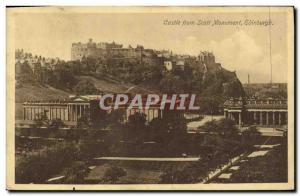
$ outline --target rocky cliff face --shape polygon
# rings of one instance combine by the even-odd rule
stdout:
[[[200,63],[197,65],[201,68],[203,75],[202,77],[203,91],[200,93],[206,96],[218,96],[218,95],[226,97],[240,97],[245,96],[245,93],[242,85],[237,76],[235,72],[227,71],[229,70],[224,69],[220,63]]]

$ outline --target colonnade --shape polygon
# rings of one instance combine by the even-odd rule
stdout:
[[[42,115],[46,115],[48,120],[56,119],[60,119],[63,121],[72,121],[76,122],[77,121],[82,117],[85,112],[88,112],[90,105],[89,103],[60,103],[62,104],[57,103],[51,104],[52,103],[45,104],[35,103],[32,103],[24,105],[23,110],[23,120],[34,120],[40,118],[41,118]]]
[[[249,115],[248,115],[250,119],[251,120],[255,123],[253,124],[264,125],[280,125],[287,124],[287,111],[283,111],[277,110],[279,111],[273,110],[275,111],[249,111]]]
[[[73,121],[77,122],[87,111],[88,113],[87,109],[88,111],[90,107],[89,103],[71,103],[73,104],[68,104],[67,108],[69,116],[69,121]]]
[[[279,125],[283,125],[287,124],[287,119],[288,119],[286,110],[250,110],[246,111],[238,110],[225,110],[224,113],[224,117],[230,119],[234,120],[238,125],[247,124],[266,125],[266,126]]]

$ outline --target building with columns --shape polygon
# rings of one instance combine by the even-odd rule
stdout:
[[[28,122],[33,121],[40,118],[42,115],[46,116],[48,120],[59,119],[63,121],[66,125],[76,125],[78,121],[81,117],[85,115],[89,115],[90,107],[90,102],[85,99],[79,98],[71,100],[65,101],[58,100],[54,101],[28,101],[24,103],[23,104],[23,120]]]
[[[66,100],[46,101],[28,101],[23,103],[23,124],[33,124],[35,120],[41,118],[42,116],[46,116],[48,120],[59,119],[63,121],[66,126],[76,126],[78,122],[81,117],[86,116],[93,121],[97,120],[106,112],[112,112],[110,111],[104,111],[100,109],[99,104],[99,100],[100,96],[94,95],[89,95],[85,96],[70,96],[70,99]],[[144,113],[146,116],[146,122],[150,122],[154,118],[161,118],[165,115],[165,111],[161,110],[159,106],[152,106],[148,109],[142,109],[136,108],[128,109],[126,105],[119,107],[118,111],[122,112],[123,116],[123,122],[128,122],[129,116],[135,113]],[[180,111],[179,115],[184,115]]]
[[[288,117],[287,116],[288,113],[287,108],[287,99],[250,99],[236,98],[238,99],[231,98],[224,103],[224,117],[234,120],[237,124],[243,126],[251,125],[266,126],[272,127],[277,126],[279,127],[287,124]]]

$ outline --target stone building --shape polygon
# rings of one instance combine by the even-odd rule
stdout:
[[[245,100],[241,98],[237,99],[232,99],[227,100],[224,104],[224,117],[234,120],[238,125],[254,125],[274,127],[275,126],[282,126],[287,124],[288,117],[287,104],[287,99],[249,99]]]
[[[34,120],[41,118],[44,114],[48,120],[60,119],[61,120],[67,125],[72,126],[72,125],[76,125],[79,119],[84,115],[89,113],[90,107],[89,101],[88,101],[84,99],[73,99],[75,100],[61,101],[63,100],[49,101],[28,101],[23,103],[23,120],[29,124],[32,124]]]
[[[33,124],[35,120],[40,118],[42,115],[46,116],[48,120],[59,119],[63,121],[66,126],[76,126],[78,122],[81,117],[86,116],[92,121],[96,121],[100,119],[103,113],[112,111],[104,111],[99,108],[99,96],[91,95],[85,96],[70,96],[69,100],[43,101],[28,101],[23,103],[23,124]],[[135,113],[144,113],[146,116],[146,123],[150,122],[154,118],[161,118],[165,115],[164,111],[160,109],[160,105],[152,106],[148,109],[142,109],[136,108],[128,109],[128,106],[124,105],[119,107],[118,111],[122,112],[123,116],[123,122],[128,122],[129,116]]]
[[[85,57],[100,58],[132,58],[141,59],[142,57],[142,53],[144,49],[143,46],[138,45],[135,49],[129,45],[126,49],[120,44],[116,44],[115,42],[109,43],[104,42],[96,43],[91,39],[86,43],[77,42],[79,43],[73,43],[71,49],[71,60],[80,60]]]
[[[207,65],[208,64],[214,64],[215,62],[215,57],[213,53],[211,52],[206,51],[202,51],[198,56],[198,61],[200,61],[202,63]]]

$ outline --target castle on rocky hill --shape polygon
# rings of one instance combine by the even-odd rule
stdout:
[[[79,43],[73,43],[71,49],[71,60],[83,60],[81,59],[85,57],[102,58],[106,57],[115,58],[132,58],[141,59],[142,57],[142,53],[144,49],[143,46],[138,45],[134,48],[130,45],[126,48],[124,48],[122,44],[118,44],[113,41],[112,43],[108,43],[104,42],[96,43],[91,39],[86,43],[77,42]]]
[[[134,59],[141,63],[154,64],[159,64],[165,66],[167,70],[172,70],[176,66],[184,67],[186,64],[190,64],[200,63],[205,70],[207,65],[213,70],[217,69],[221,69],[221,64],[215,62],[215,55],[211,52],[205,51],[201,51],[198,56],[183,55],[173,54],[172,51],[166,50],[145,49],[143,46],[139,45],[133,48],[130,44],[127,48],[122,46],[124,45],[115,43],[114,41],[110,43],[105,42],[101,42],[97,43],[90,38],[87,43],[80,43],[82,42],[73,43],[71,49],[71,60],[74,61],[81,60],[85,58],[108,59],[112,59],[120,61]]]

